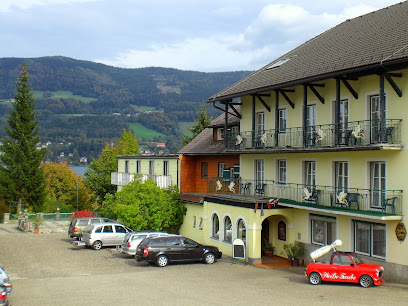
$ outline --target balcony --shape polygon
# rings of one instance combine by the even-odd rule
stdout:
[[[117,172],[113,172],[112,174],[111,172],[111,184],[114,185],[120,186],[124,186],[128,184],[135,179],[139,179],[142,183],[149,179],[154,180],[158,187],[166,189],[172,185],[172,181],[171,176],[155,175],[138,174],[130,173]]]
[[[301,127],[288,128],[279,131],[274,129],[261,131],[253,131],[241,132],[240,134],[230,135],[227,139],[227,149],[240,152],[250,150],[275,150],[279,151],[286,150],[306,150],[310,149],[315,150],[326,150],[332,148],[349,148],[392,145],[397,148],[401,148],[401,119],[387,119],[384,124],[378,121],[369,120],[349,122],[340,126],[337,130],[335,124],[319,125],[305,128]]]
[[[303,184],[299,184],[289,183],[283,184],[273,181],[256,182],[256,181],[241,180],[239,183],[228,180],[224,181],[220,178],[208,179],[208,193],[223,195],[227,197],[244,197],[252,200],[255,198],[260,201],[263,199],[280,198],[279,202],[282,206],[295,207],[301,207],[312,210],[330,210],[350,213],[351,214],[359,214],[370,215],[379,217],[402,216],[402,190],[380,190],[357,188],[348,188],[345,190],[340,190],[332,186],[307,186]]]

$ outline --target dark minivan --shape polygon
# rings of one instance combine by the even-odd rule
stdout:
[[[150,263],[156,263],[159,267],[164,267],[173,262],[203,261],[208,264],[211,264],[222,257],[222,252],[217,247],[213,246],[202,245],[188,238],[174,234],[174,236],[145,238],[137,247],[135,257],[138,262],[147,261]]]

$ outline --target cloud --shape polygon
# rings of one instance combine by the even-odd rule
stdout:
[[[82,3],[89,2],[102,1],[100,0],[16,0],[1,0],[0,3],[0,11],[9,11],[17,8],[25,10],[29,9],[35,6],[46,6],[64,4]]]

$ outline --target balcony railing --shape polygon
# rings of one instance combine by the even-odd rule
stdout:
[[[209,179],[207,183],[208,185],[208,193],[223,194],[234,196],[256,197],[265,199],[274,198],[279,198],[284,202],[293,201],[294,204],[305,204],[322,208],[338,208],[342,210],[361,212],[370,212],[382,214],[402,215],[402,190],[379,190],[359,188],[353,188],[341,189],[331,186],[308,186],[303,184],[285,183],[279,183],[275,181],[266,181],[260,182],[245,180],[240,180],[240,182],[224,181],[220,178],[218,179]]]
[[[171,186],[172,184],[172,180],[171,176],[155,175],[138,174],[130,173],[114,172],[112,173],[111,174],[111,184],[114,185],[123,186],[128,184],[136,178],[144,182],[148,179],[152,179],[156,183],[158,187],[163,188],[167,188]]]
[[[401,119],[388,119],[384,122],[372,120],[368,120],[349,122],[342,124],[336,130],[336,125],[332,124],[311,126],[304,129],[303,127],[286,128],[285,130],[278,130],[250,131],[233,134],[228,135],[227,149],[232,150],[257,149],[275,149],[292,148],[296,149],[313,148],[348,147],[367,146],[381,144],[401,144]]]

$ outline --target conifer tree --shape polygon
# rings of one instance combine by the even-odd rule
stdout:
[[[6,135],[3,139],[2,151],[0,167],[0,196],[8,202],[17,202],[17,211],[21,210],[22,202],[27,207],[31,207],[35,210],[39,208],[43,203],[45,199],[45,179],[43,170],[41,164],[46,153],[44,149],[38,150],[35,145],[40,142],[38,121],[36,117],[35,106],[32,89],[29,83],[29,76],[24,63],[16,86],[17,91],[7,123],[4,127]]]
[[[203,104],[197,113],[198,117],[194,119],[197,123],[197,125],[195,125],[189,128],[189,131],[192,132],[192,136],[184,135],[184,139],[182,139],[182,145],[186,145],[205,129],[212,121],[213,119],[212,117],[208,116],[206,108]]]

